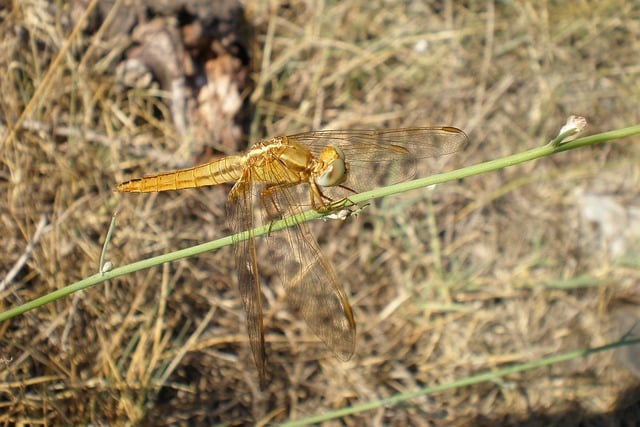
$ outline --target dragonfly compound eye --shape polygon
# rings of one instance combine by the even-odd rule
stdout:
[[[339,185],[345,181],[347,177],[347,168],[345,164],[345,159],[344,152],[338,147],[326,147],[321,154],[321,159],[325,161],[327,165],[323,172],[316,177],[316,182],[319,186],[328,187]]]

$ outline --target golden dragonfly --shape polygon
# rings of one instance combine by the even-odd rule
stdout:
[[[317,211],[328,212],[340,209],[354,192],[375,188],[383,175],[396,182],[413,176],[418,159],[450,154],[461,150],[468,142],[466,134],[455,127],[419,127],[377,130],[333,130],[315,131],[263,140],[252,146],[245,154],[232,155],[195,167],[145,177],[118,184],[117,192],[158,192],[230,183],[234,184],[228,196],[227,213],[231,229],[236,234],[249,230],[248,239],[234,239],[234,246],[240,292],[247,319],[249,340],[262,388],[266,387],[266,357],[261,294],[254,237],[251,231],[258,225],[297,215],[309,207]],[[290,307],[304,318],[309,327],[341,361],[351,359],[355,349],[356,323],[345,291],[332,266],[322,254],[317,241],[306,223],[297,223],[285,230],[286,248],[284,259],[279,266]],[[256,199],[261,202],[263,215],[255,216]]]

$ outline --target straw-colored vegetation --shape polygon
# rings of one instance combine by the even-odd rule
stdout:
[[[310,332],[304,322],[287,311],[285,295],[265,244],[260,245],[270,383],[261,393],[248,344],[231,247],[113,280],[0,323],[0,423],[48,424],[246,425],[298,419],[562,352],[601,345],[619,338],[640,314],[633,304],[640,296],[638,255],[640,152],[637,138],[583,149],[430,189],[379,200],[349,220],[311,223],[325,254],[350,292],[358,329],[356,354],[348,363],[339,362]],[[297,0],[250,2],[244,13],[256,36],[252,43],[254,92],[246,94],[253,109],[250,139],[320,128],[335,129],[451,125],[465,129],[472,142],[465,151],[437,162],[425,162],[419,174],[473,164],[538,146],[553,138],[569,114],[587,116],[590,134],[640,123],[640,10],[635,2],[616,1],[550,2],[443,2],[355,0],[317,2]],[[0,280],[17,268],[0,290],[1,312],[95,273],[112,213],[120,212],[107,257],[116,266],[228,235],[224,206],[227,187],[164,194],[126,195],[112,193],[117,182],[174,167],[162,159],[191,152],[177,136],[157,90],[121,92],[113,86],[113,60],[125,46],[104,46],[80,32],[59,64],[52,63],[70,36],[71,26],[64,24],[65,5],[18,1],[0,12],[0,121]],[[348,416],[325,425],[501,425],[521,422],[527,425],[588,425],[640,416],[637,405],[627,408],[638,381],[612,351]],[[12,126],[30,101],[35,103],[14,137],[8,138]],[[36,93],[54,64],[50,85]],[[91,63],[82,62],[89,47]]]

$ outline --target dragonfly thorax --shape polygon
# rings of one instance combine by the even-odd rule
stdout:
[[[314,170],[314,178],[316,183],[322,187],[328,187],[340,185],[347,179],[348,165],[345,161],[345,156],[343,150],[338,147],[333,147],[329,146],[324,148],[320,154],[317,166]]]

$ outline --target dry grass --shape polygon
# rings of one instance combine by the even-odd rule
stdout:
[[[581,194],[611,197],[625,210],[639,207],[640,151],[632,140],[565,154],[440,187],[434,194],[422,191],[384,200],[350,221],[313,224],[325,253],[348,284],[359,330],[355,358],[339,363],[287,309],[281,286],[264,286],[269,365],[273,381],[265,392],[258,392],[256,370],[251,360],[230,248],[124,277],[55,302],[0,324],[0,421],[9,424],[247,424],[295,419],[561,352],[600,345],[617,338],[614,311],[639,292],[638,246],[628,244],[622,254],[609,251],[612,241],[581,216]],[[256,88],[251,99],[255,106],[251,139],[313,128],[371,128],[447,124],[467,130],[472,146],[449,160],[446,168],[477,163],[541,144],[555,135],[566,116],[575,113],[588,117],[592,133],[638,123],[640,11],[632,1],[580,1],[570,5],[524,1],[511,4],[471,1],[462,6],[450,2],[363,1],[293,2],[254,2],[245,12],[256,33]],[[171,154],[180,147],[167,121],[157,117],[168,110],[152,94],[133,91],[124,95],[112,88],[112,62],[118,52],[96,44],[86,67],[79,64],[92,40],[80,35],[52,76],[52,85],[40,95],[27,123],[0,152],[0,270],[2,276],[19,262],[43,216],[48,223],[20,271],[1,293],[2,311],[96,273],[101,247],[113,211],[121,212],[108,257],[118,265],[229,234],[224,219],[225,188],[135,197],[111,192],[117,181],[166,168],[154,157],[131,157],[130,146]],[[599,425],[639,416],[638,405],[628,398],[637,382],[608,352],[595,356],[515,375],[500,383],[485,383],[355,415],[325,425]],[[69,32],[42,2],[33,1],[0,12],[1,113],[3,122],[15,120],[30,100]],[[262,247],[264,285],[277,281],[276,271]]]

